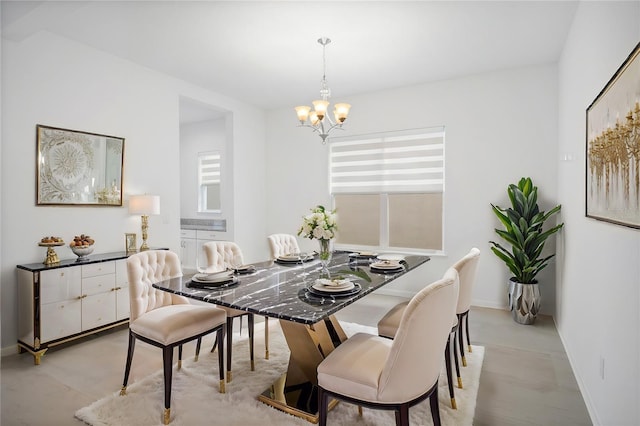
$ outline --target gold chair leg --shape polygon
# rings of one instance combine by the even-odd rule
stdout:
[[[170,408],[165,408],[163,412],[163,423],[164,425],[168,425],[170,422]]]
[[[225,382],[224,380],[220,380],[219,385],[219,392],[223,394],[226,393],[226,387]]]
[[[362,406],[359,405],[358,408],[358,414],[361,418],[363,415],[363,411]]]
[[[181,369],[182,365],[182,360],[178,360],[177,367],[177,369]]]
[[[465,368],[467,365],[466,358],[463,354],[462,359],[462,364]]]
[[[471,354],[472,350],[472,346],[470,345],[468,345],[468,352],[470,352]]]
[[[120,396],[122,396],[126,395],[126,386],[123,386],[120,391]]]
[[[452,409],[457,409],[457,406],[455,398],[451,398],[451,405]]]
[[[463,387],[463,385],[461,377],[459,377],[457,378],[458,384],[458,388],[462,389]]]
[[[226,382],[228,383],[232,381],[232,371],[229,371],[228,369],[226,377]]]

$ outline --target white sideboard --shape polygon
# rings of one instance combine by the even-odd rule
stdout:
[[[225,240],[229,238],[228,233],[220,231],[199,230],[191,229],[181,229],[181,243],[180,252],[181,265],[183,270],[196,270],[198,265],[203,267],[207,265],[207,260],[202,245],[207,242]]]
[[[127,323],[129,316],[129,292],[126,268],[126,252],[93,255],[84,261],[64,260],[57,264],[48,266],[39,263],[17,266],[18,288],[18,345],[20,352],[26,351],[34,355],[34,363],[38,365],[42,356],[48,348],[113,327]]]

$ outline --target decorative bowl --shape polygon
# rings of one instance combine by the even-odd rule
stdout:
[[[93,245],[88,245],[90,246],[70,246],[72,252],[78,256],[78,260],[85,258],[87,256],[92,253],[94,249]]]

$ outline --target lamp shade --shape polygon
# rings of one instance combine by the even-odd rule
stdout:
[[[132,195],[129,200],[129,213],[139,215],[156,215],[160,214],[160,200],[159,196],[155,195]]]

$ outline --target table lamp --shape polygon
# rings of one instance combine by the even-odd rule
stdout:
[[[141,215],[142,238],[143,242],[140,248],[140,251],[148,250],[149,246],[147,245],[148,231],[148,219],[149,215],[156,215],[160,214],[160,200],[158,195],[143,195],[134,195],[129,198],[129,214],[137,214]]]

